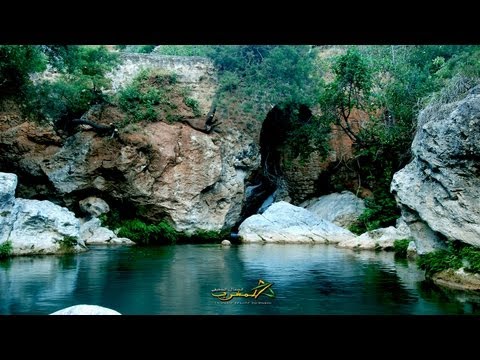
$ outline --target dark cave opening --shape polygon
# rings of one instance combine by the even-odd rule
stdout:
[[[236,227],[248,217],[257,213],[265,201],[274,194],[283,178],[282,164],[285,151],[285,144],[291,131],[300,124],[308,122],[312,116],[312,111],[305,105],[292,104],[284,106],[276,105],[269,112],[264,120],[260,134],[260,141],[261,167],[256,171],[252,175],[247,183],[245,198],[246,200],[239,221]]]

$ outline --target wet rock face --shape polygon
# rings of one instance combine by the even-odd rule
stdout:
[[[395,174],[391,185],[391,189],[402,208],[402,215],[412,231],[419,253],[429,252],[438,247],[446,239],[456,240],[476,246],[480,246],[480,208],[479,204],[480,192],[480,88],[476,87],[462,100],[434,107],[426,108],[419,116],[419,128],[412,145],[414,160],[404,168]]]

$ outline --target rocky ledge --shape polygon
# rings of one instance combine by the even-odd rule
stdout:
[[[15,198],[15,192],[18,182],[17,175],[9,173],[0,173],[0,245],[8,249],[8,255],[58,254],[63,253],[73,253],[87,250],[86,243],[121,244],[134,244],[129,239],[119,238],[110,230],[101,226],[100,221],[96,218],[87,221],[77,218],[74,213],[65,208],[46,200],[32,200]]]

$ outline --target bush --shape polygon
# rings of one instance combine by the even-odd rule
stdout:
[[[407,254],[407,249],[411,239],[403,239],[399,240],[395,240],[394,243],[394,251],[397,256],[401,258],[406,258]]]
[[[218,242],[226,238],[229,238],[231,229],[226,229],[221,231],[203,230],[198,230],[188,237],[187,239],[189,242],[198,243],[207,243]]]
[[[417,261],[420,268],[426,270],[426,274],[430,276],[438,272],[449,269],[457,270],[463,266],[467,272],[480,273],[480,249],[474,247],[469,245],[450,243],[447,250],[441,250],[423,255],[421,255]]]
[[[175,244],[177,241],[180,235],[169,223],[164,220],[157,224],[148,224],[138,219],[131,220],[126,220],[122,222],[117,236],[128,238],[139,244]]]
[[[12,255],[13,247],[11,241],[7,241],[1,244],[0,245],[0,259],[6,258]]]
[[[27,111],[34,117],[40,120],[45,119],[61,125],[59,121],[70,121],[83,115],[93,104],[105,102],[106,97],[102,92],[110,86],[110,81],[105,75],[119,62],[116,54],[109,52],[104,46],[50,46],[44,51],[50,56],[50,63],[58,75],[54,81],[48,80],[38,81],[35,85],[28,88],[27,93]]]
[[[71,236],[67,236],[69,235],[65,236],[62,239],[56,242],[60,245],[60,250],[64,252],[71,252],[73,249],[78,243],[78,238]]]
[[[417,262],[420,268],[426,271],[427,275],[431,276],[436,273],[444,270],[451,269],[457,270],[462,266],[462,262],[458,256],[450,251],[446,250],[440,250],[420,256]]]
[[[127,118],[125,124],[134,123],[142,121],[159,121],[163,118],[170,122],[180,118],[171,113],[178,108],[174,101],[174,95],[181,92],[186,94],[186,91],[174,86],[178,83],[176,74],[150,70],[142,70],[132,82],[118,93],[118,103],[121,109],[127,113]],[[185,104],[192,108],[193,112],[198,111],[198,103],[191,99],[187,104],[185,96]]]
[[[184,100],[185,104],[190,108],[191,108],[195,116],[197,117],[201,115],[201,113],[198,101],[192,98],[188,97],[187,96]]]
[[[23,91],[25,85],[29,85],[31,83],[29,75],[33,73],[42,71],[46,69],[47,59],[46,55],[43,52],[41,46],[31,45],[0,45],[0,95],[9,94],[13,94],[20,95]]]

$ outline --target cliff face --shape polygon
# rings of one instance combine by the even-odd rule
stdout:
[[[102,137],[91,131],[81,130],[69,137],[59,137],[51,125],[40,125],[21,118],[16,111],[1,114],[3,120],[0,124],[0,170],[16,172],[21,177],[18,191],[23,197],[49,199],[76,209],[79,200],[91,195],[99,196],[111,203],[131,205],[140,210],[143,216],[155,220],[165,217],[171,220],[178,230],[192,232],[198,229],[217,230],[232,226],[238,221],[244,198],[244,181],[260,164],[258,146],[255,139],[260,130],[261,122],[247,129],[248,120],[228,115],[228,109],[216,109],[222,123],[219,128],[221,134],[215,133],[207,134],[182,123],[170,124],[166,122],[142,123],[130,125],[121,130],[118,138]],[[143,68],[152,68],[179,71],[179,82],[190,87],[192,91],[191,96],[199,102],[202,115],[192,121],[202,121],[210,109],[216,89],[216,79],[213,65],[207,59],[199,58],[157,57],[150,55],[128,55],[118,70],[110,75],[117,90]],[[99,122],[116,124],[119,120],[119,109],[106,108]]]
[[[395,174],[392,182],[391,189],[402,209],[403,218],[409,225],[416,242],[419,253],[425,253],[444,245],[444,239],[456,240],[480,247],[480,131],[480,87],[475,87],[463,100],[425,109],[419,116],[419,128],[412,145],[414,160],[400,171]]]
[[[89,196],[102,197],[114,208],[121,210],[132,207],[140,211],[142,216],[154,221],[167,217],[179,231],[193,232],[198,229],[217,230],[233,226],[239,222],[245,203],[250,201],[248,189],[256,186],[258,181],[255,176],[260,173],[262,120],[267,118],[267,108],[261,114],[246,113],[241,106],[243,99],[236,99],[234,93],[229,101],[218,104],[216,117],[221,123],[217,132],[207,133],[194,129],[200,127],[212,105],[217,88],[216,70],[210,60],[197,57],[162,56],[147,54],[121,54],[122,64],[108,76],[112,79],[112,93],[121,89],[143,69],[158,69],[176,72],[179,85],[190,88],[190,97],[198,101],[201,115],[194,115],[177,99],[177,113],[171,115],[186,119],[193,127],[181,122],[171,123],[162,118],[155,122],[143,122],[122,127],[117,138],[102,137],[86,128],[78,128],[75,134],[67,137],[56,133],[52,125],[35,123],[23,118],[16,104],[8,104],[0,113],[0,170],[19,174],[18,195],[25,198],[48,199],[78,212],[78,202]],[[284,170],[284,176],[292,202],[297,203],[318,194],[322,179],[339,160],[351,158],[351,140],[340,129],[333,129],[331,141],[332,151],[328,158],[322,162],[314,152],[304,165],[294,160],[292,168]],[[125,114],[116,106],[108,106],[100,110],[93,107],[88,114],[89,118],[104,125],[121,123]],[[362,119],[362,114],[353,113],[352,120],[355,127]],[[274,133],[267,133],[265,138],[271,138]]]

